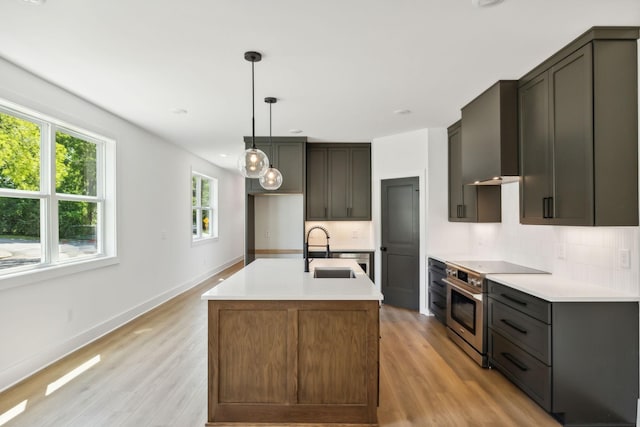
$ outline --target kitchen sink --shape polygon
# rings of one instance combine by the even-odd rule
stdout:
[[[315,278],[354,278],[356,277],[354,272],[351,268],[345,267],[318,267],[314,269],[313,276]]]

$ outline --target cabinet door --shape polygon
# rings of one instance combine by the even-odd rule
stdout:
[[[549,102],[549,81],[548,74],[546,71],[519,89],[521,172],[521,193],[520,197],[521,205],[520,209],[521,223],[526,224],[542,224],[547,223],[549,199],[552,195],[551,188],[552,167],[549,122],[550,111]]]
[[[350,183],[350,149],[346,147],[344,148],[328,148],[328,169],[327,169],[329,185],[328,193],[329,204],[328,202],[329,219],[349,219],[349,213],[348,211],[350,199],[348,190]]]
[[[277,191],[291,193],[303,193],[304,161],[304,144],[296,143],[273,143],[273,154],[274,158],[272,161],[275,167],[279,169],[283,177],[283,182],[281,186]]]
[[[462,148],[461,129],[458,125],[457,129],[452,127],[449,129],[449,220],[456,222],[475,222],[477,219],[477,213],[476,209],[477,203],[477,196],[476,187],[463,184],[462,173]]]
[[[328,212],[327,209],[327,191],[328,187],[327,174],[327,148],[310,148],[307,150],[306,169],[307,176],[306,185],[306,220],[320,220],[327,219]]]
[[[350,205],[348,208],[348,215],[351,220],[371,220],[371,161],[370,146],[359,148],[350,148],[350,187],[348,190],[350,193]]]
[[[575,225],[593,225],[594,206],[593,193],[594,189],[593,162],[593,112],[592,45],[588,44],[551,68],[549,72],[551,87],[551,121],[553,152],[554,190],[551,208],[554,224]]]

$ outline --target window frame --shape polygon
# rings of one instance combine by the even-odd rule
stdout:
[[[218,179],[202,173],[191,170],[190,184],[191,206],[190,210],[191,228],[191,238],[192,244],[197,244],[203,242],[219,240],[219,232],[218,185]],[[202,213],[205,209],[211,212],[209,218],[214,218],[210,226],[210,231],[209,235],[204,235],[202,228]],[[202,185],[203,180],[209,181],[210,188],[209,205],[204,207],[201,203]],[[196,216],[195,224],[196,228],[196,233],[193,232],[193,215],[195,210]],[[196,181],[196,189],[195,187],[196,200],[195,205],[193,200],[194,186],[194,178]]]
[[[115,167],[115,140],[0,98],[0,112],[35,124],[40,127],[40,175],[38,191],[12,189],[0,187],[0,197],[15,198],[26,198],[40,201],[40,234],[41,258],[39,263],[4,269],[0,269],[0,290],[36,281],[101,267],[117,263],[117,241],[115,195],[116,182]],[[58,193],[56,188],[56,132],[64,133],[96,145],[96,196],[87,195]],[[85,202],[96,203],[96,253],[74,258],[60,259],[60,246],[58,204],[62,201]]]

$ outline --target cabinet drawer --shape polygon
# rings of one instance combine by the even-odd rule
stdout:
[[[443,275],[430,273],[429,274],[429,290],[440,294],[446,298],[446,284],[442,280],[446,277]]]
[[[551,324],[551,303],[515,289],[505,286],[489,280],[488,283],[489,287],[488,292],[490,297],[503,303],[519,311],[529,315],[547,324]]]
[[[488,306],[488,326],[508,338],[515,344],[523,349],[547,365],[551,365],[551,357],[550,353],[551,347],[551,326],[514,309],[507,305],[493,299],[489,297]]]
[[[429,289],[429,310],[433,313],[435,317],[443,323],[446,323],[446,303],[447,305],[446,295],[442,295]]]
[[[551,411],[551,368],[542,363],[493,330],[489,330],[489,346],[490,364],[499,370],[547,411]]]
[[[446,273],[446,267],[445,263],[442,262],[432,258],[428,258],[428,267],[430,272],[432,271],[441,273],[443,275],[447,274]]]

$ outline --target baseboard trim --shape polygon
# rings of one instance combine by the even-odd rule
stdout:
[[[83,347],[87,345],[166,302],[201,283],[205,280],[244,260],[242,255],[212,269],[136,306],[86,330],[57,345],[51,347],[14,365],[0,373],[0,392],[7,390],[27,378]]]

